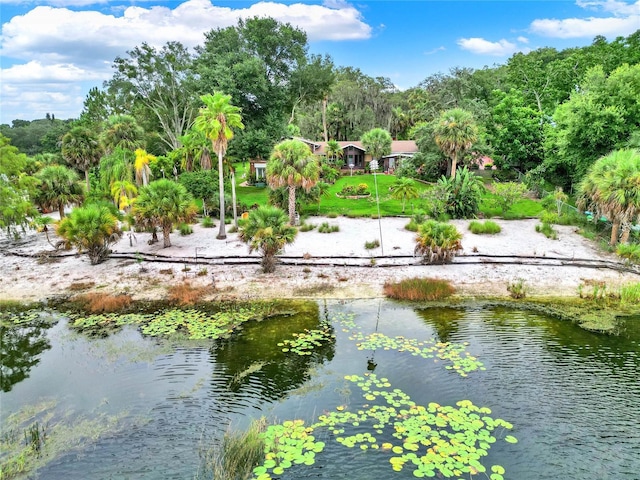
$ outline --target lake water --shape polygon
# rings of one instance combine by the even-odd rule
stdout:
[[[453,405],[462,399],[492,409],[491,416],[511,422],[518,443],[496,442],[482,461],[484,466],[503,465],[506,479],[640,479],[640,319],[628,319],[620,336],[612,337],[586,332],[571,324],[531,312],[499,307],[418,309],[382,300],[319,302],[311,313],[246,324],[240,333],[223,342],[169,342],[143,337],[131,326],[106,338],[92,339],[70,331],[63,315],[53,327],[2,330],[3,371],[0,416],[6,434],[9,416],[28,407],[46,428],[45,446],[56,452],[43,455],[37,469],[22,478],[63,479],[178,479],[207,478],[201,464],[202,453],[217,443],[226,429],[245,429],[253,418],[264,416],[276,422],[299,418],[311,423],[321,414],[335,411],[338,405],[356,411],[368,402],[345,376],[373,373],[407,394],[417,405]],[[343,447],[331,432],[318,433],[327,444],[313,465],[290,468],[281,479],[414,479],[410,469],[394,472],[384,452]],[[359,350],[353,331],[411,339],[461,343],[486,366],[463,377],[441,360],[427,359],[394,349]],[[330,324],[336,337],[305,357],[286,352],[278,344],[295,332],[315,328],[324,321]],[[361,432],[363,427],[352,426],[347,434]]]

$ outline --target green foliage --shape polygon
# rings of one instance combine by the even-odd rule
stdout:
[[[43,209],[57,209],[60,215],[60,218],[64,217],[64,210],[67,205],[73,203],[80,203],[84,196],[84,191],[82,186],[79,182],[79,177],[75,171],[61,165],[51,165],[44,168],[36,174],[36,178],[40,181],[38,192],[33,200]]]
[[[316,225],[314,224],[304,222],[299,228],[299,231],[303,232],[307,232],[312,230],[315,229]]]
[[[627,305],[640,305],[640,283],[635,283],[622,286],[620,293],[620,299],[622,304]]]
[[[635,243],[627,244],[622,243],[617,246],[616,250],[616,254],[621,257],[629,260],[634,263],[640,263],[640,244]]]
[[[193,234],[193,229],[191,225],[187,223],[181,223],[178,225],[178,229],[181,235],[184,236],[188,235]]]
[[[133,214],[138,224],[155,228],[161,228],[163,233],[164,247],[171,247],[170,234],[175,223],[192,221],[196,213],[196,207],[193,201],[193,197],[189,194],[184,186],[167,179],[161,179],[152,182],[147,186],[142,188],[133,209]]]
[[[435,124],[434,131],[434,138],[435,142],[442,151],[450,160],[450,164],[448,169],[453,179],[457,174],[457,165],[466,151],[468,151],[478,138],[478,127],[472,114],[464,109],[459,108],[455,108],[442,112]]]
[[[507,285],[507,289],[511,297],[515,299],[521,299],[526,297],[527,291],[527,287],[524,279],[518,279],[512,282]]]
[[[461,241],[462,235],[453,224],[429,220],[419,226],[416,242],[415,253],[421,255],[424,263],[448,263],[452,261],[456,253],[462,249]]]
[[[488,220],[481,223],[477,221],[471,221],[469,225],[469,229],[472,233],[477,234],[495,234],[500,233],[501,228],[497,223]]]
[[[218,184],[217,171],[209,170],[198,170],[200,171],[182,172],[178,178],[178,182],[185,187],[187,191],[196,199],[203,199],[209,204],[215,202],[215,197],[219,194]]]
[[[337,194],[342,197],[355,196],[368,196],[371,194],[369,190],[369,186],[365,183],[361,183],[357,185],[345,185]]]
[[[365,242],[364,247],[367,250],[371,250],[379,247],[380,245],[380,243],[378,239],[374,239],[376,240]]]
[[[418,197],[418,191],[413,180],[407,177],[400,177],[393,183],[390,189],[391,197],[402,201],[402,212],[404,215],[405,209],[405,205],[406,201],[410,199],[414,199]]]
[[[249,245],[250,252],[259,250],[262,254],[262,268],[265,273],[269,273],[275,271],[275,255],[282,251],[286,244],[293,243],[297,232],[296,228],[291,226],[288,222],[286,214],[280,208],[269,206],[263,206],[250,212],[248,220],[240,229],[240,239]]]
[[[375,128],[370,130],[363,135],[361,139],[362,144],[368,154],[372,155],[372,159],[380,161],[382,157],[391,153],[392,138],[388,131],[381,128]]]
[[[448,215],[452,218],[470,218],[475,216],[479,210],[479,206],[483,189],[482,180],[465,167],[453,178],[442,177],[438,182],[433,192],[434,204],[432,204],[432,210],[431,215],[437,218],[442,214]]]
[[[203,217],[201,221],[201,226],[204,228],[211,228],[215,227],[215,225],[214,221],[211,217],[207,216],[205,217]]]
[[[527,191],[527,188],[525,184],[513,182],[507,182],[503,183],[494,183],[493,185],[496,202],[503,216],[515,203],[515,202],[521,199]]]
[[[543,223],[536,225],[535,230],[536,228],[536,232],[541,233],[550,239],[557,239],[557,233],[556,231],[550,223],[544,222]]]
[[[56,229],[57,233],[65,242],[68,247],[74,246],[81,252],[87,252],[92,265],[98,264],[107,258],[111,245],[119,240],[122,234],[119,228],[118,219],[107,206],[96,204],[90,204],[84,207],[75,208],[70,215],[62,219]]]
[[[310,330],[306,328],[304,332],[298,333],[293,333],[293,339],[286,339],[282,342],[278,342],[277,346],[282,347],[282,352],[290,352],[300,356],[311,355],[316,347],[321,347],[336,338],[329,323],[324,323],[319,326],[322,328]]]
[[[437,301],[447,298],[453,294],[455,290],[449,281],[445,280],[428,278],[413,278],[406,279],[396,283],[386,283],[384,286],[384,292],[386,296],[397,300],[420,301]]]
[[[332,233],[337,232],[340,230],[338,225],[331,225],[327,222],[323,222],[318,228],[318,232],[321,233]]]

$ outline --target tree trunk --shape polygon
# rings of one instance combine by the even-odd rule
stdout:
[[[457,155],[455,155],[452,157],[451,166],[451,179],[455,179],[457,166]]]
[[[328,143],[328,133],[326,115],[328,96],[325,96],[322,100],[322,119],[323,127],[324,141]]]
[[[609,244],[612,246],[616,245],[618,241],[618,235],[619,231],[620,223],[619,221],[614,221],[612,224],[612,230]]]
[[[164,248],[171,247],[170,234],[172,230],[172,225],[169,221],[169,223],[163,223],[163,228],[162,226],[163,234],[163,246]]]
[[[295,226],[295,193],[296,187],[292,185],[289,185],[288,190],[289,190],[288,195],[288,203],[289,217],[289,221],[290,225]]]
[[[223,154],[222,150],[218,150],[218,163],[219,185],[219,197],[220,217],[220,221],[219,232],[216,238],[219,239],[226,239],[225,216],[224,186],[223,163]]]
[[[231,172],[231,178],[232,194],[233,212],[234,224],[237,230],[238,227],[237,208],[236,194],[235,179],[235,173],[232,167]]]
[[[65,207],[64,203],[60,202],[59,202],[58,206],[60,219],[64,218],[64,207]]]
[[[87,193],[89,193],[90,189],[89,171],[88,169],[84,171],[85,175],[85,179],[86,183]]]
[[[629,222],[625,222],[622,226],[622,234],[620,240],[621,243],[628,244],[629,240],[631,225]]]

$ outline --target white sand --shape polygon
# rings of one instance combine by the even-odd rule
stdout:
[[[603,281],[612,288],[631,282],[640,282],[640,271],[622,273],[610,268],[583,268],[560,264],[582,259],[603,261],[618,266],[623,265],[617,257],[599,250],[596,244],[575,233],[574,227],[556,226],[558,240],[550,240],[534,230],[538,220],[498,221],[503,231],[496,235],[474,235],[467,230],[468,221],[453,221],[463,234],[463,252],[449,265],[423,265],[413,254],[415,234],[404,229],[408,218],[358,219],[317,217],[307,223],[339,225],[339,232],[324,234],[317,231],[299,232],[294,244],[287,246],[275,273],[263,275],[258,264],[231,265],[249,258],[259,261],[258,253],[248,254],[248,246],[239,241],[236,233],[229,233],[226,240],[216,240],[218,228],[205,229],[196,224],[193,235],[181,236],[177,231],[171,234],[172,247],[162,249],[162,237],[158,244],[148,245],[149,234],[138,233],[132,247],[126,234],[113,248],[114,256],[100,265],[91,266],[87,256],[65,253],[59,259],[42,234],[29,233],[26,242],[16,245],[4,245],[0,251],[0,299],[35,301],[68,294],[71,284],[93,283],[92,290],[115,293],[129,293],[136,299],[157,299],[165,297],[168,286],[186,281],[211,288],[208,298],[233,297],[246,299],[255,298],[323,297],[338,298],[368,298],[382,296],[384,282],[414,277],[448,278],[463,296],[508,295],[507,285],[522,278],[531,295],[577,296],[579,285],[591,281]],[[536,258],[527,259],[502,259],[536,264],[496,264],[497,260],[482,255],[525,256]],[[137,253],[175,261],[145,261],[140,264],[133,258],[120,258],[126,254],[133,256]],[[365,242],[380,239],[380,224],[382,229],[382,246],[370,251],[364,248]],[[41,259],[15,256],[11,253],[44,255]]]

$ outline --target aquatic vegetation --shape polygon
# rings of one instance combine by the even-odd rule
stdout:
[[[271,313],[271,305],[256,304],[252,306],[232,308],[212,313],[195,309],[170,309],[148,314],[135,313],[121,314],[114,313],[84,316],[70,315],[74,319],[70,326],[84,333],[95,335],[102,335],[111,330],[117,329],[125,325],[137,325],[142,333],[147,336],[164,337],[178,334],[183,335],[190,339],[213,339],[226,338],[238,329],[242,324],[252,320],[260,320]]]
[[[315,347],[321,347],[321,346],[335,337],[329,324],[323,323],[320,328],[311,330],[307,329],[303,332],[299,333],[293,333],[294,339],[286,339],[282,342],[276,344],[281,347],[283,352],[290,352],[299,355],[311,355]]]
[[[384,292],[387,297],[397,300],[420,301],[435,301],[445,299],[455,293],[455,289],[448,280],[433,278],[418,278],[416,277],[403,280],[399,282],[387,282],[384,286]]]
[[[18,477],[43,466],[61,456],[74,450],[83,448],[108,434],[113,434],[125,428],[122,421],[127,412],[112,416],[97,412],[91,420],[73,417],[70,412],[56,412],[56,401],[49,400],[40,403],[26,406],[3,421],[3,430],[0,439],[0,449],[3,453],[0,462],[0,479],[10,479]]]
[[[316,423],[307,426],[303,420],[288,420],[281,424],[269,426],[264,434],[265,446],[264,463],[253,470],[254,480],[268,480],[276,477],[298,464],[313,465],[317,454],[321,453],[326,446],[325,442],[317,440],[315,434],[326,431],[343,447],[377,451],[381,461],[387,461],[395,472],[410,469],[415,477],[461,477],[468,474],[470,478],[483,472],[492,480],[502,480],[505,469],[499,465],[492,465],[489,469],[480,461],[487,455],[492,444],[501,439],[508,443],[516,443],[517,439],[513,435],[500,436],[513,428],[512,424],[502,419],[490,417],[491,410],[486,407],[478,407],[468,400],[461,400],[454,406],[443,406],[433,402],[425,406],[417,405],[405,392],[393,387],[387,378],[378,378],[374,373],[362,376],[349,375],[344,378],[359,387],[366,402],[358,411],[350,411],[346,405],[337,406],[336,410],[320,416]],[[351,427],[358,427],[358,433],[348,434]],[[363,427],[369,427],[368,431],[362,432]]]
[[[469,343],[437,342],[433,339],[421,340],[400,336],[390,337],[382,333],[376,332],[369,334],[364,334],[353,321],[353,318],[343,317],[339,320],[345,331],[350,331],[350,340],[357,341],[357,349],[374,351],[378,349],[398,351],[427,359],[439,359],[451,363],[444,368],[457,372],[461,377],[466,377],[468,373],[478,370],[486,370],[482,362],[465,350]]]

